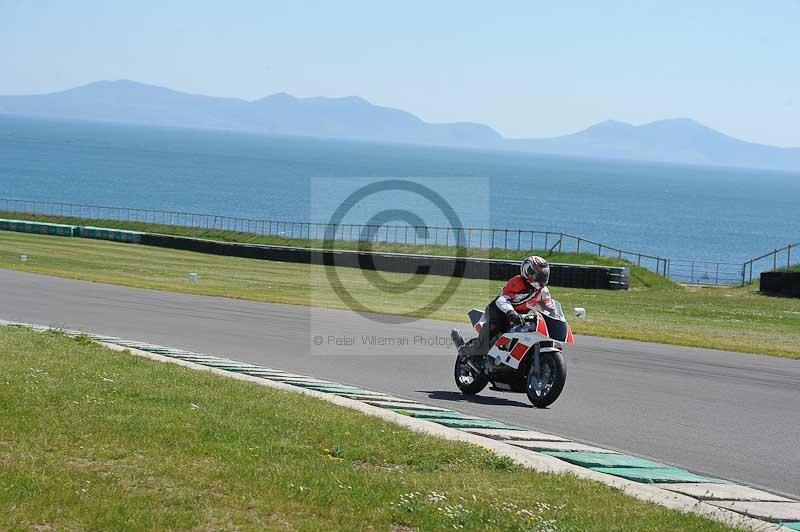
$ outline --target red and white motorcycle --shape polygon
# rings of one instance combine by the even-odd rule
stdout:
[[[494,390],[526,393],[532,404],[540,408],[547,407],[557,399],[562,391],[566,380],[566,367],[562,352],[562,344],[574,344],[573,334],[559,302],[552,299],[550,309],[532,309],[530,313],[523,317],[523,323],[496,337],[488,354],[483,357],[457,356],[454,373],[456,384],[464,394],[478,394],[490,382]],[[468,315],[473,326],[478,333],[485,324],[483,311],[474,308]],[[576,316],[583,317],[585,309],[575,308]],[[454,330],[454,342],[458,342],[460,334]]]

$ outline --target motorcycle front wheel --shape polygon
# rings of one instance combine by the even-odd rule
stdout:
[[[539,375],[536,375],[534,364],[531,364],[527,378],[527,386],[526,393],[531,403],[538,408],[544,408],[556,401],[563,389],[566,379],[566,366],[561,352],[544,352],[540,354],[540,368]]]
[[[476,371],[464,360],[457,355],[455,364],[454,373],[455,381],[457,386],[461,392],[467,395],[473,395],[478,393],[485,388],[489,381],[482,373]]]

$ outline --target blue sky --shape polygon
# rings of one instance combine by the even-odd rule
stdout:
[[[637,123],[672,117],[690,117],[741,139],[786,146],[800,145],[800,0],[751,1],[747,0],[661,1],[484,2],[456,1],[401,2],[332,0],[327,2],[278,1],[108,1],[0,0],[0,94],[27,94],[55,91],[101,79],[132,79],[196,93],[253,99],[279,91],[301,96],[361,96],[374,103],[408,110],[429,121],[482,121],[511,137],[538,137],[565,134],[609,118]]]

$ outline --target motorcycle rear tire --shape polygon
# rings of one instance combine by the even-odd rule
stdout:
[[[527,382],[526,393],[531,403],[538,408],[544,408],[550,405],[557,400],[563,389],[566,379],[566,366],[562,354],[558,352],[544,352],[540,354],[540,372],[548,372],[551,376],[545,386],[549,385],[549,388],[545,390],[541,394],[537,394],[535,384],[537,380],[534,364],[531,364],[527,378]]]
[[[454,370],[454,376],[456,384],[460,391],[466,395],[475,395],[484,389],[490,380],[481,373],[476,375],[474,370],[463,362],[460,357],[456,357],[456,360]],[[464,371],[468,371],[472,377],[472,382],[463,382],[460,378]]]

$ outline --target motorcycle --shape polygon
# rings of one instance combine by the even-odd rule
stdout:
[[[473,395],[479,393],[490,383],[493,390],[526,393],[529,400],[535,407],[544,408],[554,403],[563,390],[567,373],[562,351],[563,344],[572,345],[574,341],[572,330],[558,301],[551,300],[550,308],[534,309],[527,315],[523,316],[522,324],[493,338],[493,345],[486,356],[474,357],[458,354],[454,371],[456,384],[463,394]],[[472,326],[478,333],[485,324],[483,311],[474,308],[468,314]],[[459,332],[454,328],[451,334],[455,346],[463,345],[464,341]],[[582,317],[586,312],[582,309],[575,309],[577,317]],[[478,339],[473,337],[466,345]]]

